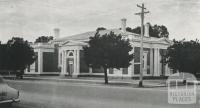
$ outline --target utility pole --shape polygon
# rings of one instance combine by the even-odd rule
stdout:
[[[143,11],[147,9],[144,7],[144,4],[141,5],[143,6],[137,5],[137,7],[141,8],[141,12],[139,13],[135,13],[135,15],[140,15],[141,17],[141,40],[140,45],[141,43],[140,52],[140,76],[139,87],[143,87],[143,64],[144,66],[143,61],[143,44],[144,30],[144,14],[149,13],[149,11],[145,11],[147,12]]]

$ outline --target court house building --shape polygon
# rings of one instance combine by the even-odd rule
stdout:
[[[60,36],[60,29],[54,29],[54,37],[55,39],[47,43],[36,43],[32,44],[36,55],[37,55],[37,59],[30,67],[26,69],[25,74],[31,74],[40,75],[47,74],[64,75],[68,75],[74,77],[85,75],[104,75],[103,69],[99,68],[92,68],[87,66],[84,59],[83,47],[87,45],[90,37],[95,35],[96,31],[91,31],[83,33],[70,36]],[[157,38],[149,36],[149,22],[145,26],[144,40],[143,47],[144,45],[143,60],[143,64],[144,62],[143,69],[143,76],[167,76],[171,74],[170,68],[162,62],[162,60],[168,46],[171,45],[171,41],[167,38]],[[108,69],[108,76],[113,77],[132,77],[139,76],[140,70],[140,40],[141,42],[140,34],[137,34],[126,31],[126,19],[121,19],[121,29],[108,29],[99,31],[100,35],[112,32],[116,34],[121,34],[124,38],[129,39],[133,49],[131,52],[135,55],[134,59],[131,61],[131,65],[127,68],[115,69]]]

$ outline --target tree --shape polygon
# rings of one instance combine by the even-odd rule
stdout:
[[[50,41],[51,40],[53,40],[53,36],[42,36],[38,37],[35,41],[35,43],[40,43],[38,42],[46,43]]]
[[[105,30],[107,29],[103,27],[98,27],[96,30],[96,31]]]
[[[14,70],[15,71],[17,75],[21,75],[21,77],[23,73],[25,68],[26,68],[33,63],[36,58],[33,48],[29,45],[28,41],[24,41],[23,38],[15,37],[12,38],[12,39],[7,42],[8,50],[8,55],[10,59],[9,60],[8,59],[9,63],[8,69],[10,70]]]
[[[149,35],[152,37],[160,38],[163,37],[168,38],[169,37],[169,33],[167,29],[164,25],[157,25],[157,24],[153,26],[150,24],[149,31]],[[137,26],[139,27],[137,27],[133,29],[129,27],[126,28],[126,30],[133,33],[140,34],[141,32],[141,27]]]
[[[126,28],[126,31],[138,34],[142,33],[141,32],[141,27],[137,26],[139,27],[137,27],[133,29],[129,27]]]
[[[198,72],[200,72],[200,44],[198,40],[192,41],[194,40],[188,41],[184,41],[186,40],[179,41],[173,40],[173,46],[172,44],[169,48],[168,46],[166,58],[166,63],[168,63],[169,67],[175,70],[179,70],[181,72],[186,72],[191,73],[195,75],[197,75]]]
[[[8,52],[8,48],[6,44],[0,44],[0,70],[6,70],[8,68],[9,64],[9,59]]]
[[[132,49],[131,44],[130,46],[129,40],[122,39],[122,37],[123,36],[114,34],[114,32],[110,32],[109,34],[105,34],[101,36],[100,35],[97,30],[97,32],[94,37],[90,37],[89,44],[89,46],[86,46],[82,49],[84,49],[85,60],[89,67],[95,67],[100,68],[101,66],[104,70],[105,84],[108,84],[107,69],[110,68],[118,68],[116,69],[123,68],[127,68],[130,64],[130,62],[133,58],[133,54],[129,54],[129,53]]]

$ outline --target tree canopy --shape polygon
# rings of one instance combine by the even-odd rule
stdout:
[[[35,41],[35,43],[40,43],[38,42],[45,43],[46,43],[50,41],[51,40],[53,40],[53,36],[42,36],[38,37]]]
[[[153,37],[159,38],[164,37],[168,38],[169,37],[169,33],[167,29],[168,28],[163,25],[157,25],[157,24],[153,26],[150,24],[149,30],[149,34],[152,38]],[[141,32],[141,28],[139,25],[138,27],[131,29],[133,28],[127,27],[126,30],[133,33],[140,34]]]
[[[8,55],[8,48],[7,44],[0,44],[0,70],[6,70],[7,69],[9,65],[9,60],[10,62],[9,58],[10,59]]]
[[[13,71],[19,70],[23,70],[33,63],[36,57],[33,48],[29,45],[28,41],[24,41],[23,38],[15,37],[12,38],[12,39],[7,42],[7,44],[0,44],[0,70],[15,70]]]
[[[99,27],[95,30],[97,31],[101,30],[105,30],[107,29],[103,27]]]
[[[130,64],[130,62],[133,58],[133,54],[129,54],[129,53],[132,49],[131,44],[130,46],[129,40],[122,39],[122,37],[123,36],[114,34],[114,32],[110,32],[109,34],[105,34],[101,36],[99,36],[101,35],[97,32],[94,37],[90,37],[89,44],[89,46],[86,46],[82,49],[84,49],[85,59],[86,63],[91,67],[103,67],[104,69],[105,79],[105,83],[108,83],[107,74],[107,68],[118,68],[116,69],[123,68],[127,68]]]
[[[172,69],[179,70],[181,72],[186,72],[191,73],[195,75],[200,72],[200,44],[198,40],[192,41],[194,40],[188,41],[184,41],[186,40],[179,41],[173,40],[174,44],[169,47],[168,48],[167,54],[166,57],[167,58],[166,61]]]

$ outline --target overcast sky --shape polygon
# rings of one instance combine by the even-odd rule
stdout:
[[[127,26],[132,27],[132,28],[140,25],[140,17],[133,14],[140,11],[136,4],[144,3],[146,7],[150,12],[150,14],[147,14],[145,18],[145,22],[149,22],[152,24],[164,25],[168,28],[170,40],[175,38],[179,40],[185,38],[188,40],[193,39],[200,39],[200,0],[0,0],[0,41],[7,42],[7,40],[14,36],[22,37],[30,41],[34,41],[38,37],[44,35],[53,35],[53,28],[60,28],[61,32],[61,37],[68,36],[84,32],[96,30],[97,27],[114,28],[119,28],[121,25],[120,18],[127,18]]]

